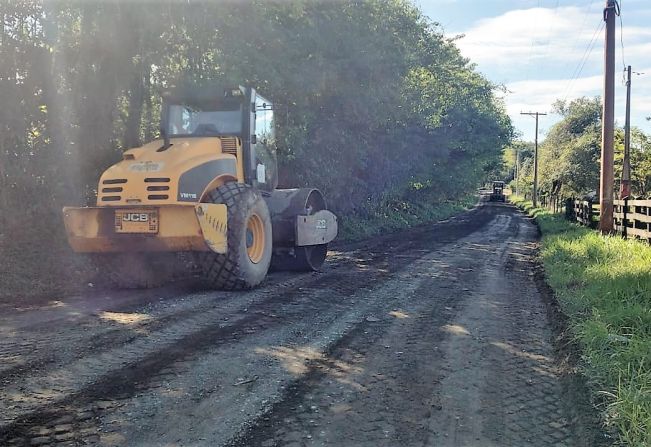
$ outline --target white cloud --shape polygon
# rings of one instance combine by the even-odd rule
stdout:
[[[516,127],[523,131],[526,139],[533,139],[534,119],[520,115],[520,111],[532,111],[550,112],[552,103],[558,99],[572,99],[583,96],[593,97],[601,95],[603,86],[603,30],[596,32],[603,24],[601,7],[593,6],[590,10],[573,6],[555,8],[538,8],[511,10],[499,16],[479,20],[464,33],[465,37],[456,42],[462,54],[478,65],[478,69],[494,82],[504,83],[509,91],[504,97],[506,107]],[[651,52],[651,28],[642,26],[629,26],[625,19],[623,31],[625,63],[633,65],[633,71],[644,72],[645,76],[633,76],[632,123],[647,131],[651,130],[651,124],[644,118],[651,115],[651,67],[641,68],[640,63],[648,64],[648,56]],[[616,79],[616,115],[619,122],[623,122],[625,98],[625,89],[621,81],[622,55],[618,20],[616,58],[618,72]],[[552,115],[541,121],[542,132],[558,120],[558,116]],[[647,8],[636,12],[647,15],[651,9]],[[592,51],[585,53],[592,41]]]
[[[593,8],[589,12],[584,8],[572,7],[522,9],[509,11],[499,16],[480,20],[463,34],[466,35],[456,43],[463,55],[478,64],[479,70],[483,72],[490,72],[494,81],[503,82],[553,72],[556,78],[560,74],[567,77],[575,76],[581,62],[586,55],[586,61],[581,73],[592,74],[602,66],[603,31],[597,32],[603,24],[600,8]],[[627,25],[624,29],[625,53],[627,61],[647,60],[648,55],[651,51],[651,28]],[[618,30],[617,38],[618,52],[620,35]],[[619,65],[622,55],[617,54]],[[591,51],[585,52],[591,46]]]
[[[509,113],[514,114],[531,109],[541,111],[549,111],[552,103],[558,99],[564,99],[563,95],[559,93],[569,83],[570,79],[564,79],[560,80],[531,80],[514,82],[507,85],[508,92],[505,99]],[[568,95],[568,99],[571,99],[582,96],[598,96],[603,81],[601,76],[591,76],[574,80],[572,95]]]
[[[530,80],[513,82],[506,86],[508,91],[504,96],[507,110],[513,121],[515,126],[523,132],[526,139],[533,140],[534,130],[534,122],[530,117],[520,115],[520,112],[535,111],[550,113],[553,102],[564,97],[560,92],[564,90],[559,86],[566,86],[572,80],[566,79],[558,80]],[[649,75],[633,76],[632,81],[632,94],[631,105],[632,125],[641,128],[647,132],[651,131],[651,124],[646,120],[646,116],[651,116],[651,66],[641,70]],[[592,97],[601,95],[603,84],[603,79],[600,75],[579,78],[573,81],[571,92],[565,97],[568,101],[583,96]],[[615,114],[618,125],[623,125],[625,112],[625,87],[618,77],[616,83]],[[551,114],[541,119],[540,129],[542,134],[561,117]]]
[[[465,37],[457,43],[464,55],[480,65],[487,64],[494,65],[499,64],[520,65],[531,58],[543,59],[550,53],[553,58],[560,60],[569,60],[581,55],[583,48],[576,45],[577,41],[589,42],[592,37],[597,21],[601,19],[597,15],[593,20],[585,20],[584,12],[576,7],[563,7],[555,10],[550,8],[534,8],[522,10],[513,10],[497,17],[480,20],[465,33]],[[583,26],[582,31],[576,28],[588,21],[593,25]]]

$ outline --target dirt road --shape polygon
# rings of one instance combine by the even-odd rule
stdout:
[[[537,232],[533,224],[510,206],[487,204],[451,220],[339,248],[320,274],[272,274],[263,287],[243,294],[171,288],[138,292],[102,292],[41,303],[0,305],[0,445],[108,445],[313,446],[558,446],[591,445],[591,440],[576,433],[573,399],[559,373],[547,311],[533,274]]]

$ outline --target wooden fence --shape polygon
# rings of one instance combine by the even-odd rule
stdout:
[[[572,205],[573,213],[571,214],[574,220],[583,225],[593,228],[597,227],[599,220],[599,212],[600,214],[599,204],[586,200],[572,200]]]
[[[624,200],[613,200],[614,210],[613,215],[614,221],[614,230],[625,237],[633,237],[645,240],[651,242],[651,200],[622,199]],[[568,199],[566,202],[566,217],[571,220],[574,220],[583,225],[593,228],[597,227],[599,220],[599,204],[586,200],[580,200]]]
[[[622,234],[626,237],[630,236],[644,240],[651,241],[651,200],[614,200],[614,226],[616,231]]]
[[[539,202],[540,206],[548,209],[555,213],[559,213],[562,212],[564,203],[562,198],[557,195],[543,195],[545,194],[539,196]]]

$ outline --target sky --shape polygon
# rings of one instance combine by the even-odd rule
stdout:
[[[553,102],[558,99],[570,100],[583,96],[601,96],[603,89],[604,8],[606,0],[414,0],[425,15],[440,26],[446,37],[465,35],[456,42],[462,54],[477,65],[477,70],[493,82],[506,86],[505,104],[515,126],[525,140],[534,141],[535,119],[519,112],[536,111],[550,113],[539,118],[539,140],[543,140],[548,129],[561,118],[551,113]],[[631,124],[651,133],[651,123],[645,119],[651,115],[651,0],[619,0],[621,14],[616,21],[616,47],[615,118],[618,125],[624,125],[626,90],[623,74],[625,65],[632,65]]]

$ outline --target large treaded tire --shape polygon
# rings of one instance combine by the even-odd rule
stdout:
[[[199,258],[205,280],[212,287],[224,290],[239,290],[252,288],[260,284],[266,276],[269,269],[272,253],[272,228],[270,215],[266,204],[259,192],[248,185],[232,182],[228,182],[208,194],[205,202],[217,204],[225,204],[227,208],[227,254],[205,253]],[[260,251],[257,262],[252,261],[247,248],[247,226],[254,215],[258,217],[264,230],[263,246]]]

